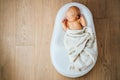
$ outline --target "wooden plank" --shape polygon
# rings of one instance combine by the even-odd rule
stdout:
[[[15,51],[15,14],[14,16],[15,8],[15,4],[14,0],[13,2],[8,1],[10,0],[7,0],[3,1],[5,0],[0,0],[0,73],[1,75],[0,80],[13,80],[13,78],[11,78],[15,75],[13,75],[14,71],[14,68],[13,68],[15,60],[14,61],[15,57],[14,58]]]
[[[33,10],[33,6],[31,1],[23,0],[20,0],[16,1],[16,11],[15,9],[16,13],[15,11],[16,25],[16,45],[34,45],[34,38],[35,40],[34,36],[35,35],[34,31],[35,33],[34,28],[35,30],[34,21],[34,12],[31,10]]]
[[[34,80],[35,75],[33,74],[35,73],[34,70],[34,47],[30,46],[16,46],[16,54],[13,56],[15,56],[14,71],[14,79],[12,80],[29,80],[27,79],[31,80]]]

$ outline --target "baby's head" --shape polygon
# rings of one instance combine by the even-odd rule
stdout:
[[[80,9],[79,8],[75,6],[72,6],[67,10],[66,15],[66,19],[71,22],[76,20],[79,19],[80,15]]]

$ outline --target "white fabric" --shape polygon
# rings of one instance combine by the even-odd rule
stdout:
[[[69,65],[67,66],[69,66],[69,70],[74,71],[79,71],[83,70],[87,68],[95,62],[95,57],[97,56],[93,53],[96,53],[96,39],[94,34],[91,29],[92,28],[86,27],[85,27],[81,30],[73,30],[67,29],[67,30],[64,37],[64,43],[65,47],[67,50],[67,54],[69,58],[71,64]]]
[[[84,75],[90,71],[94,66],[96,62],[97,59],[97,50],[96,50],[96,53],[93,54],[96,55],[94,62],[95,61],[91,66],[90,66],[86,69],[80,72],[72,71],[71,72],[68,68],[68,66],[70,63],[67,53],[67,49],[66,51],[64,44],[63,43],[65,33],[62,27],[62,26],[61,22],[64,17],[64,15],[67,10],[70,6],[76,6],[80,9],[82,14],[84,14],[85,18],[87,22],[87,26],[91,28],[95,35],[94,25],[92,15],[88,8],[85,6],[79,3],[73,2],[66,4],[58,11],[55,22],[54,27],[54,28],[51,40],[50,50],[50,54],[53,66],[54,66],[57,71],[58,72],[63,75],[69,77],[73,78],[75,77],[79,77]],[[97,45],[96,43],[96,49],[97,49]]]

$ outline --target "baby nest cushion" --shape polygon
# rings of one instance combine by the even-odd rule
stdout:
[[[92,15],[90,11],[87,7],[82,4],[74,2],[70,2],[72,3],[68,3],[61,8],[58,12],[56,18],[54,26],[53,34],[52,36],[50,48],[50,52],[52,63],[57,71],[58,72],[63,75],[67,77],[69,77],[73,78],[82,76],[88,73],[94,66],[96,62],[98,54],[97,49],[95,55],[96,55],[95,60],[95,62],[90,66],[86,69],[82,71],[77,72],[73,71],[70,71],[68,68],[68,66],[70,63],[67,53],[67,51],[66,50],[63,42],[64,38],[65,32],[62,27],[62,24],[61,23],[64,17],[65,13],[68,9],[68,8],[72,6],[76,6],[80,9],[81,13],[82,14],[83,14],[87,23],[87,27],[90,27],[95,35],[94,22],[93,24],[93,19]],[[97,48],[97,43],[96,45],[96,50]]]

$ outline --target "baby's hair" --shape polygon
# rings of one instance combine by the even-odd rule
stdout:
[[[68,10],[73,9],[75,9],[77,13],[78,18],[80,18],[80,13],[81,15],[80,10],[77,6],[71,6],[71,8],[70,6]]]

